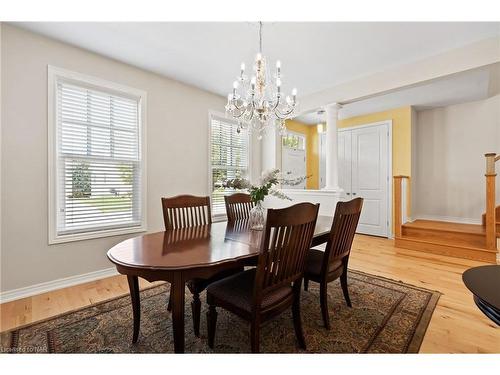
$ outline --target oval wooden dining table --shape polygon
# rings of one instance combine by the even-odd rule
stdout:
[[[138,277],[151,281],[168,281],[171,285],[173,334],[174,338],[174,349],[176,353],[184,353],[184,321],[185,285],[187,281],[197,278],[209,278],[215,274],[239,264],[249,264],[257,258],[261,239],[262,231],[250,230],[247,219],[234,222],[219,222],[208,225],[188,228],[174,229],[149,234],[125,240],[111,248],[107,254],[110,261],[115,264],[118,272],[127,276],[131,296],[133,315],[133,335],[132,342],[136,343],[139,337],[140,321],[140,299]],[[317,222],[312,246],[327,242],[333,218],[328,216],[319,216]]]

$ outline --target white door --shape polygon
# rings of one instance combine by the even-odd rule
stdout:
[[[282,164],[283,176],[288,179],[292,179],[300,177],[306,176],[306,161],[305,150],[288,148],[289,147],[283,147],[282,152]],[[299,184],[291,186],[289,185],[283,184],[283,188],[288,189],[305,189],[305,180]]]
[[[360,233],[388,237],[390,233],[389,222],[389,182],[390,148],[389,122],[381,124],[339,131],[339,185],[345,190],[346,198],[350,199],[358,197],[364,198],[363,208],[357,231]]]

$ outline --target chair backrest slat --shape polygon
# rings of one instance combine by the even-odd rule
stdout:
[[[363,198],[357,198],[347,202],[338,202],[336,206],[335,212],[330,234],[330,237],[327,243],[325,253],[325,261],[322,266],[322,273],[324,274],[328,272],[329,268],[329,264],[343,258],[349,256],[352,244],[360,216],[363,204]]]
[[[254,203],[252,202],[249,194],[241,193],[235,193],[224,197],[228,221],[233,221],[237,220],[248,219],[250,215],[250,210],[254,207]]]
[[[174,229],[191,227],[211,224],[210,197],[201,197],[189,195],[180,195],[169,198],[162,198],[162,204],[165,226],[166,229]]]
[[[254,294],[255,302],[254,306],[259,306],[264,295],[272,290],[291,283],[301,278],[304,272],[306,253],[310,247],[314,232],[319,206],[311,203],[300,203],[284,209],[268,210],[258,261]]]

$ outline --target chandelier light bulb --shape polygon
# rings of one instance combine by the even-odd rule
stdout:
[[[259,51],[259,53],[257,53],[256,57],[256,61],[261,61],[262,59],[262,55]]]
[[[235,81],[233,83],[233,89],[237,89],[238,87],[238,83],[239,82]]]
[[[282,61],[278,60],[276,62],[276,67],[278,71],[279,72],[281,68],[281,62]]]
[[[245,70],[245,64],[243,61],[241,64],[241,72],[243,73]]]

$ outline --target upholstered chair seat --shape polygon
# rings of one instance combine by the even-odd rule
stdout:
[[[208,304],[216,304],[221,305],[230,303],[237,308],[251,315],[254,292],[254,287],[255,283],[256,269],[254,268],[212,283],[207,289],[208,300]],[[284,301],[288,298],[292,298],[293,291],[291,283],[289,285],[283,286],[264,294],[262,298],[261,309],[265,310]]]
[[[324,260],[325,252],[321,250],[313,248],[309,250],[306,259],[305,271],[310,278],[314,276],[320,277],[321,273],[321,268],[323,264]],[[339,276],[342,271],[342,261],[343,260],[339,259],[334,261],[329,264],[329,273],[336,273],[340,271]]]

